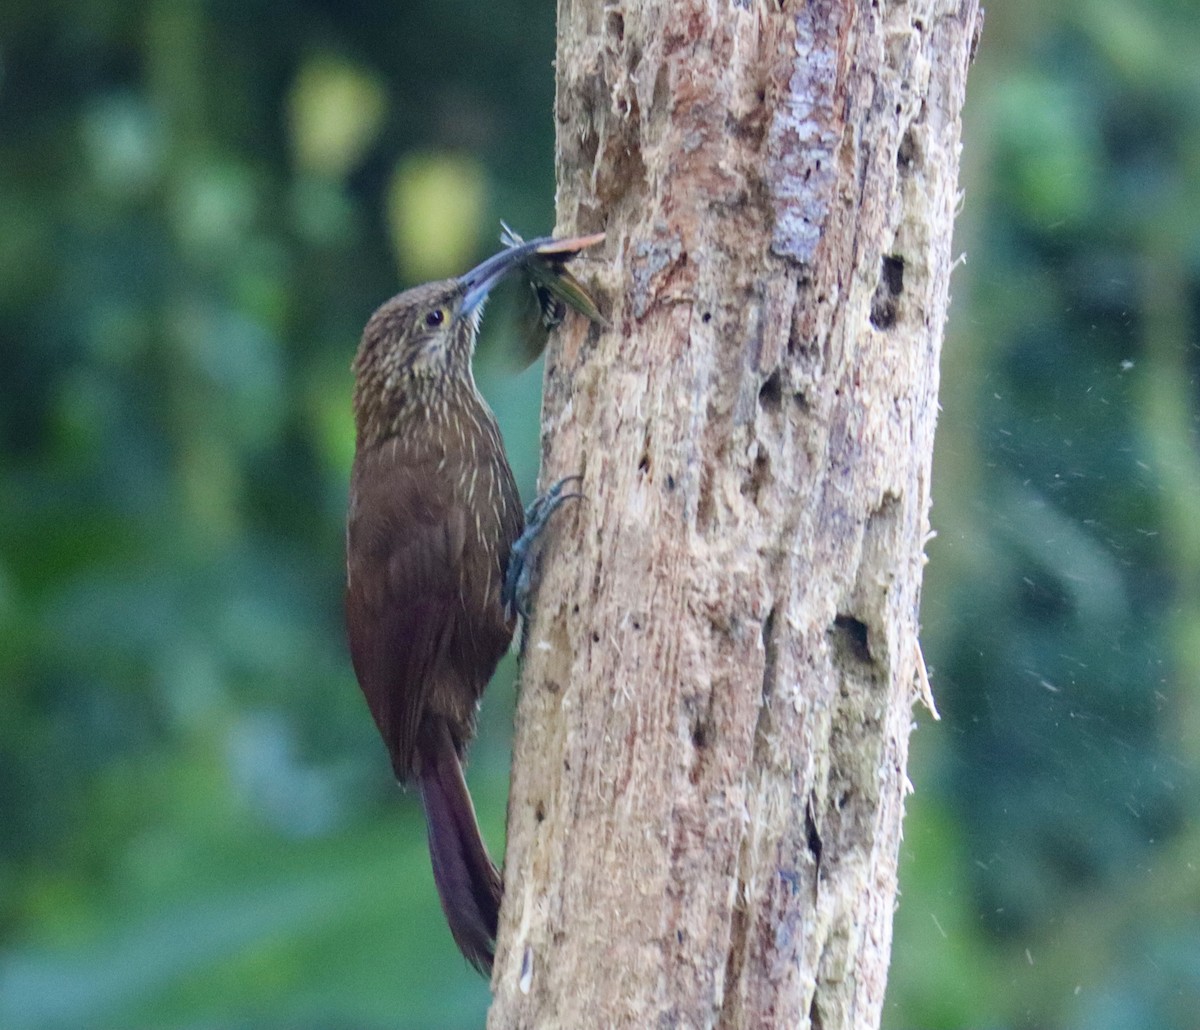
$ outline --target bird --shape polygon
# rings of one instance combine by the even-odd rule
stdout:
[[[525,612],[528,572],[524,565],[530,544],[562,501],[581,495],[567,490],[568,476],[530,506],[528,523],[495,418],[473,381],[472,360],[484,302],[495,284],[518,269],[552,297],[566,261],[604,237],[542,238],[524,242],[513,234],[503,250],[462,276],[412,287],[382,304],[369,318],[353,362],[355,443],[347,512],[345,614],[352,667],[399,781],[417,788],[425,816],[434,881],[452,937],[464,957],[485,976],[491,972],[502,890],[501,876],[483,841],[463,772],[481,695],[512,639],[518,615]],[[579,309],[579,284],[572,278],[564,291],[566,303]]]

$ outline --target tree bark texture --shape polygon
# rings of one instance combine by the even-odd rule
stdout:
[[[517,723],[503,907],[490,1028],[673,1027],[877,1027],[888,968],[910,723],[921,669],[917,635],[942,332],[948,297],[962,102],[978,16],[976,0],[560,0],[557,105],[560,230],[608,232],[607,243],[575,264],[612,320],[606,331],[569,319],[547,357],[543,422],[544,481],[580,471],[587,499],[557,514],[547,535],[536,611],[528,633]]]

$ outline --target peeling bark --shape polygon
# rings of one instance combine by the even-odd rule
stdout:
[[[948,296],[961,108],[977,17],[977,1],[560,0],[557,110],[560,229],[608,232],[606,245],[573,266],[604,301],[609,331],[569,320],[547,356],[543,426],[544,480],[582,471],[587,500],[557,515],[546,545],[537,610],[527,638],[517,729],[492,1027],[877,1027],[886,985],[912,703],[919,686],[917,632],[941,341]]]

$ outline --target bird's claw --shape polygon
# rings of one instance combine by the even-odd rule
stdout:
[[[529,616],[531,592],[532,564],[529,559],[530,550],[545,528],[554,512],[565,502],[572,499],[582,499],[585,495],[579,491],[563,492],[569,483],[582,481],[582,475],[574,474],[562,478],[527,507],[525,514],[526,525],[524,531],[512,546],[501,591],[501,601],[508,617],[513,618],[518,614],[526,621]]]

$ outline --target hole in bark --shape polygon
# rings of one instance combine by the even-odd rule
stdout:
[[[833,624],[835,647],[861,663],[871,661],[867,625],[853,616],[845,614],[837,614]]]
[[[652,443],[650,427],[646,426],[643,433],[642,448],[641,454],[637,464],[637,470],[644,475],[649,475],[652,466],[651,447]]]
[[[671,90],[670,85],[670,63],[665,61],[659,66],[654,83],[651,102],[652,110],[659,111],[666,111],[670,109]],[[639,61],[633,58],[637,55],[631,55],[630,68],[637,68]]]
[[[761,687],[761,699],[754,734],[754,761],[759,764],[766,764],[769,759],[768,743],[771,730],[771,702],[776,681],[778,660],[777,613],[776,607],[772,607],[763,622],[761,628],[761,639],[763,650],[763,669]]]
[[[619,43],[623,42],[625,28],[623,15],[615,10],[608,13],[608,23],[607,27],[609,34]]]
[[[598,134],[593,127],[589,126],[580,140],[579,146],[580,154],[580,162],[582,167],[591,167],[595,165],[599,142]]]
[[[545,818],[545,810],[542,802],[538,801],[535,807],[535,819],[537,823],[542,823]]]
[[[886,255],[882,258],[880,277],[876,290],[871,302],[870,317],[871,324],[878,329],[885,330],[890,328],[896,323],[898,312],[898,300],[903,292],[904,260],[900,256]]]
[[[882,258],[881,275],[881,280],[885,283],[888,290],[893,296],[900,296],[903,291],[903,279],[905,263],[902,257],[892,255]]]
[[[759,495],[762,489],[771,480],[770,460],[768,455],[760,444],[754,459],[750,474],[741,487],[741,494],[757,505]]]
[[[707,324],[710,322],[712,317],[711,312],[704,312],[701,317],[702,323]]]
[[[901,174],[910,174],[919,163],[921,157],[919,147],[911,128],[904,133],[897,150],[897,165]]]
[[[599,643],[600,639],[600,634],[594,630],[592,634],[592,639],[593,643]]]
[[[702,722],[698,722],[692,726],[692,732],[691,736],[693,747],[698,750],[702,750],[708,746],[710,737],[710,731],[707,725]]]
[[[674,491],[676,487],[676,481],[672,475],[668,474],[666,477],[666,486],[669,491]]]
[[[824,1026],[819,1007],[817,995],[814,995],[810,1008],[809,1019],[810,1030],[823,1030]]]
[[[706,529],[710,526],[713,518],[712,478],[711,471],[706,468],[702,471],[699,488],[699,494],[697,502],[697,522],[699,527]]]
[[[805,813],[805,822],[806,844],[816,863],[819,868],[823,848],[823,844],[813,816],[813,801],[811,795]]]
[[[776,369],[761,385],[758,397],[760,406],[770,411],[774,412],[779,410],[782,397],[782,379],[780,371]]]
[[[774,686],[778,654],[778,643],[775,636],[776,608],[772,607],[762,624],[761,633],[761,638],[764,654],[764,663],[761,695],[764,706],[769,702]]]

